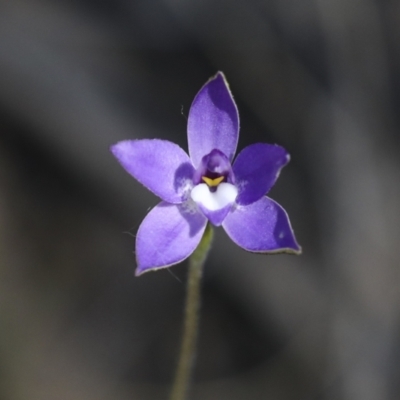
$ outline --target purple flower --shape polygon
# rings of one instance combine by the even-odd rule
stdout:
[[[269,253],[285,252],[300,253],[302,248],[297,244],[286,211],[273,200],[265,196],[278,178],[281,168],[287,164],[290,158],[288,153],[280,146],[261,143],[254,144],[241,151],[232,165],[237,146],[239,131],[239,120],[238,111],[223,73],[219,72],[204,85],[195,98],[189,111],[188,124],[188,134],[189,156],[177,145],[169,141],[157,139],[131,140],[122,141],[111,147],[111,151],[126,171],[163,200],[150,211],[140,226],[136,238],[137,275],[147,271],[171,266],[184,260],[191,255],[199,243],[209,220],[216,227],[221,225],[232,240],[241,247],[250,252]]]

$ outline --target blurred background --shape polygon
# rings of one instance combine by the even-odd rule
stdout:
[[[249,254],[234,245],[220,228],[205,270],[200,340],[191,400],[278,400],[375,400],[398,399],[400,388],[400,271],[399,267],[400,185],[399,131],[400,81],[400,2],[393,0],[203,0],[199,1],[163,0],[0,0],[0,400],[161,400],[167,397],[176,362],[180,339],[187,264],[135,278],[134,239],[140,221],[159,200],[129,176],[109,153],[109,145],[126,138],[165,138],[187,149],[186,120],[192,99],[204,83],[220,69],[226,74],[241,115],[240,149],[253,142],[277,143],[287,148],[293,158],[270,193],[288,212],[298,240],[303,248],[303,256],[265,256]]]

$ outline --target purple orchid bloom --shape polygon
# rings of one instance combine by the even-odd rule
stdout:
[[[148,214],[140,225],[136,239],[137,275],[147,271],[168,267],[181,262],[191,255],[200,242],[208,221],[215,226],[222,225],[228,235],[237,245],[250,252],[269,253],[285,252],[299,254],[302,248],[297,244],[286,211],[273,200],[265,196],[278,178],[281,168],[289,162],[290,155],[281,146],[259,143],[251,145],[241,151],[232,166],[239,135],[239,118],[238,111],[223,73],[219,72],[202,87],[190,107],[188,122],[188,138],[189,156],[177,145],[169,141],[157,139],[129,140],[119,142],[110,148],[112,153],[129,174],[162,199]]]

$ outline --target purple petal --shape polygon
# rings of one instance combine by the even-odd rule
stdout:
[[[120,142],[111,147],[111,151],[128,173],[129,173],[136,179],[163,200],[168,202],[178,204],[183,202],[188,194],[192,185],[192,181],[194,170],[189,158],[185,151],[175,144],[168,141],[156,139],[151,140],[146,139],[142,140],[128,140]]]
[[[178,263],[190,256],[200,242],[208,220],[201,213],[194,209],[189,207],[189,203],[178,205],[169,204],[165,202],[161,202],[149,212],[141,224],[138,231],[136,241],[136,251],[137,265],[136,275],[151,270],[168,267]]]
[[[215,226],[220,226],[232,208],[232,203],[219,210],[212,211],[206,208],[201,204],[198,204],[198,206],[203,213],[210,222]]]
[[[226,217],[222,225],[229,236],[236,244],[248,251],[254,252],[271,253],[285,252],[299,254],[302,250],[297,243],[287,214],[283,208],[274,201],[267,197],[263,197],[259,201],[247,206],[240,206],[234,211]]]
[[[223,73],[219,72],[216,76],[210,79],[197,94],[190,108],[188,120],[188,134],[189,154],[196,169],[200,164],[202,157],[210,153],[212,150],[217,149],[224,153],[231,162],[236,151],[239,132],[239,120],[238,111]]]
[[[258,143],[249,146],[240,152],[235,161],[233,168],[235,179],[239,192],[236,202],[241,205],[248,205],[255,202],[264,196],[273,186],[279,175],[281,168],[289,162],[290,157],[284,148],[276,145]]]

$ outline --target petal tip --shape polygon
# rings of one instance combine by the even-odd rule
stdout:
[[[213,76],[210,78],[208,82],[215,80],[219,78],[223,80],[226,84],[227,82],[225,75],[222,71],[217,71],[217,73]]]
[[[137,267],[135,271],[135,277],[138,277],[146,273],[151,272],[157,271],[161,269],[164,269],[170,267],[175,264],[170,265],[157,267],[143,267],[139,265]]]
[[[149,272],[153,272],[169,268],[181,263],[185,261],[191,254],[188,256],[180,260],[167,265],[156,266],[152,266],[146,267],[138,265],[135,271],[135,277],[138,277],[144,274]]]
[[[230,86],[227,80],[225,75],[222,71],[218,71],[209,81],[208,83],[212,81],[215,81],[220,80],[227,90],[229,94],[233,101],[233,96],[230,89]],[[237,107],[235,103],[235,105],[237,111]]]
[[[139,277],[141,275],[145,272],[147,271],[145,270],[143,270],[138,266],[135,271],[135,277]]]
[[[112,153],[115,157],[117,152],[118,154],[119,146],[121,142],[119,142],[114,144],[113,144],[109,146],[109,149],[111,153]]]
[[[171,262],[170,264],[164,265],[145,265],[139,261],[138,257],[136,255],[136,262],[137,266],[135,272],[135,276],[138,277],[146,273],[151,272],[159,271],[160,270],[169,268],[182,262],[185,261],[186,258],[190,256],[190,255],[185,258],[182,259],[175,262]]]
[[[302,253],[302,248],[296,243],[295,242],[295,246],[291,247],[283,248],[276,251],[276,253],[280,253],[292,255],[301,255]],[[270,253],[273,254],[274,252]]]
[[[214,75],[203,85],[202,89],[206,88],[211,86],[213,86],[213,84],[220,85],[221,85],[225,88],[233,102],[233,96],[230,89],[230,86],[227,80],[225,74],[221,71],[219,71]],[[237,107],[235,103],[234,104],[237,112]],[[202,91],[200,90],[199,94]]]
[[[122,156],[122,154],[127,147],[133,144],[133,142],[135,142],[138,140],[131,140],[127,139],[129,140],[123,140],[111,145],[109,148],[110,152],[118,159],[121,154]]]

